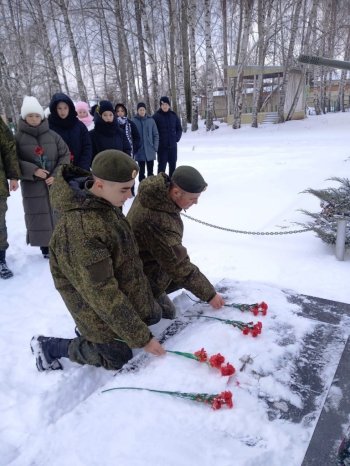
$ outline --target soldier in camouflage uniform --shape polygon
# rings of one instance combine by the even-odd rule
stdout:
[[[169,308],[169,317],[174,318],[175,310],[166,294],[181,288],[186,288],[203,301],[209,302],[213,308],[218,309],[224,305],[224,301],[208,280],[190,260],[186,248],[182,245],[183,231],[183,223],[180,216],[181,209],[187,209],[197,203],[202,191],[206,189],[207,185],[200,173],[192,167],[186,166],[180,166],[174,172],[171,179],[164,173],[143,180],[139,186],[138,193],[127,216],[137,240],[146,275],[150,282],[154,296],[163,307],[167,301]]]
[[[50,265],[55,286],[60,293],[78,328],[80,336],[73,339],[66,339],[40,336],[33,337],[31,345],[39,371],[50,369],[61,369],[60,357],[67,357],[74,362],[112,369],[118,369],[132,357],[131,348],[141,348],[155,355],[162,355],[166,351],[152,335],[148,327],[161,319],[161,308],[154,300],[150,286],[143,272],[136,241],[129,225],[120,208],[131,195],[131,190],[138,172],[137,163],[124,153],[116,150],[106,150],[97,155],[92,164],[93,178],[87,177],[88,173],[79,168],[66,165],[60,169],[50,193],[53,208],[59,210],[60,218],[50,241]]]
[[[18,188],[18,180],[20,177],[20,171],[16,151],[16,144],[12,134],[0,116],[0,278],[6,279],[12,277],[13,275],[12,271],[7,267],[6,260],[6,250],[9,246],[7,240],[7,231],[5,217],[7,209],[7,199],[10,191],[16,191]]]

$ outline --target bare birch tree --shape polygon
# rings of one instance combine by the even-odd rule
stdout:
[[[209,131],[213,129],[214,110],[213,91],[213,74],[214,70],[213,61],[213,54],[211,38],[211,15],[210,0],[204,0],[204,16],[205,30],[206,70],[206,130]]]
[[[278,123],[283,123],[285,120],[284,114],[284,110],[286,94],[286,90],[288,82],[290,69],[293,62],[294,49],[298,27],[299,18],[303,0],[296,0],[294,12],[292,16],[290,37],[288,51],[285,63],[284,68],[283,78],[280,90],[280,98],[278,108]]]
[[[134,2],[135,10],[135,14],[137,30],[137,36],[139,51],[140,60],[141,68],[141,77],[143,94],[144,98],[147,108],[150,108],[150,101],[148,89],[148,82],[147,75],[146,60],[144,43],[142,25],[142,18],[143,0],[135,0]]]
[[[57,3],[61,10],[63,16],[64,22],[68,37],[69,45],[72,56],[74,66],[79,98],[87,103],[88,98],[85,86],[83,80],[79,60],[77,48],[75,42],[70,19],[68,11],[68,7],[65,0],[56,0]]]
[[[189,0],[189,13],[190,49],[191,65],[190,63],[191,75],[191,92],[192,96],[191,103],[191,131],[198,131],[198,110],[197,87],[197,74],[196,51],[196,0]]]
[[[156,53],[154,45],[154,41],[149,23],[148,17],[147,16],[146,5],[143,5],[142,11],[142,20],[145,32],[146,40],[147,52],[151,73],[151,87],[152,101],[150,98],[150,105],[149,110],[152,114],[157,108],[158,104],[158,71],[157,66]]]
[[[243,31],[241,45],[239,53],[238,64],[237,79],[235,93],[234,112],[234,116],[232,128],[235,129],[239,129],[241,126],[241,118],[243,103],[243,93],[244,73],[244,69],[246,65],[247,55],[248,51],[248,47],[249,35],[252,22],[252,14],[253,10],[254,0],[242,0],[241,4],[241,8],[243,8]]]

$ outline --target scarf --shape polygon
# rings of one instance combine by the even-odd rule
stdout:
[[[84,117],[81,118],[77,117],[81,122],[85,124],[86,127],[89,127],[93,121],[93,116],[89,114],[88,116]]]
[[[131,148],[131,155],[133,158],[133,143],[132,139],[131,126],[129,121],[127,117],[118,117],[118,123],[122,130],[124,130],[126,136],[130,144]]]

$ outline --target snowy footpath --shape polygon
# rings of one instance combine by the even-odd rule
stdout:
[[[8,222],[9,238],[8,263],[16,276],[0,283],[0,351],[2,367],[0,381],[0,465],[23,466],[113,466],[282,466],[299,466],[303,459],[347,336],[348,325],[344,324],[320,354],[319,373],[320,386],[308,392],[297,384],[304,367],[311,372],[316,369],[309,352],[317,349],[317,336],[327,335],[329,328],[301,315],[299,306],[288,299],[289,295],[303,294],[350,304],[349,274],[350,256],[348,251],[344,262],[336,261],[333,247],[325,244],[311,232],[283,235],[242,235],[208,227],[183,217],[185,229],[184,243],[192,259],[224,295],[227,302],[253,303],[267,301],[269,308],[266,316],[247,314],[228,307],[216,312],[205,304],[195,304],[182,292],[173,295],[181,319],[190,324],[164,343],[166,349],[192,353],[203,348],[211,355],[221,353],[237,370],[232,377],[221,376],[219,371],[205,364],[170,353],[159,359],[136,351],[136,360],[143,360],[134,371],[117,373],[91,367],[82,367],[64,360],[64,370],[38,374],[29,346],[33,334],[67,337],[74,337],[74,324],[53,284],[48,264],[37,249],[26,246],[21,195],[16,191],[9,200]],[[186,214],[206,222],[231,229],[261,232],[283,232],[302,228],[296,224],[307,220],[299,209],[319,211],[318,199],[301,192],[309,187],[320,188],[337,185],[326,178],[350,176],[349,113],[309,117],[305,120],[253,129],[247,126],[236,132],[222,123],[217,131],[184,134],[179,146],[179,164],[190,164],[200,170],[209,185],[198,202]],[[233,395],[233,407],[214,410],[207,404],[146,391],[121,390],[102,392],[113,387],[140,387],[158,390],[214,394],[230,390]],[[231,326],[212,319],[189,317],[198,312],[205,315],[235,320],[262,322],[262,334],[254,338]],[[159,335],[171,321],[163,321],[153,329]],[[240,371],[247,356],[252,360]]]

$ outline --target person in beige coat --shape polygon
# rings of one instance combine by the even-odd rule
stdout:
[[[21,117],[19,121],[16,136],[17,151],[22,175],[21,180],[21,187],[27,234],[27,244],[40,247],[44,257],[49,258],[48,246],[55,223],[54,215],[50,206],[49,191],[50,187],[54,182],[58,166],[70,163],[70,152],[67,145],[59,135],[50,129],[42,107],[35,97],[25,95],[21,111]]]

